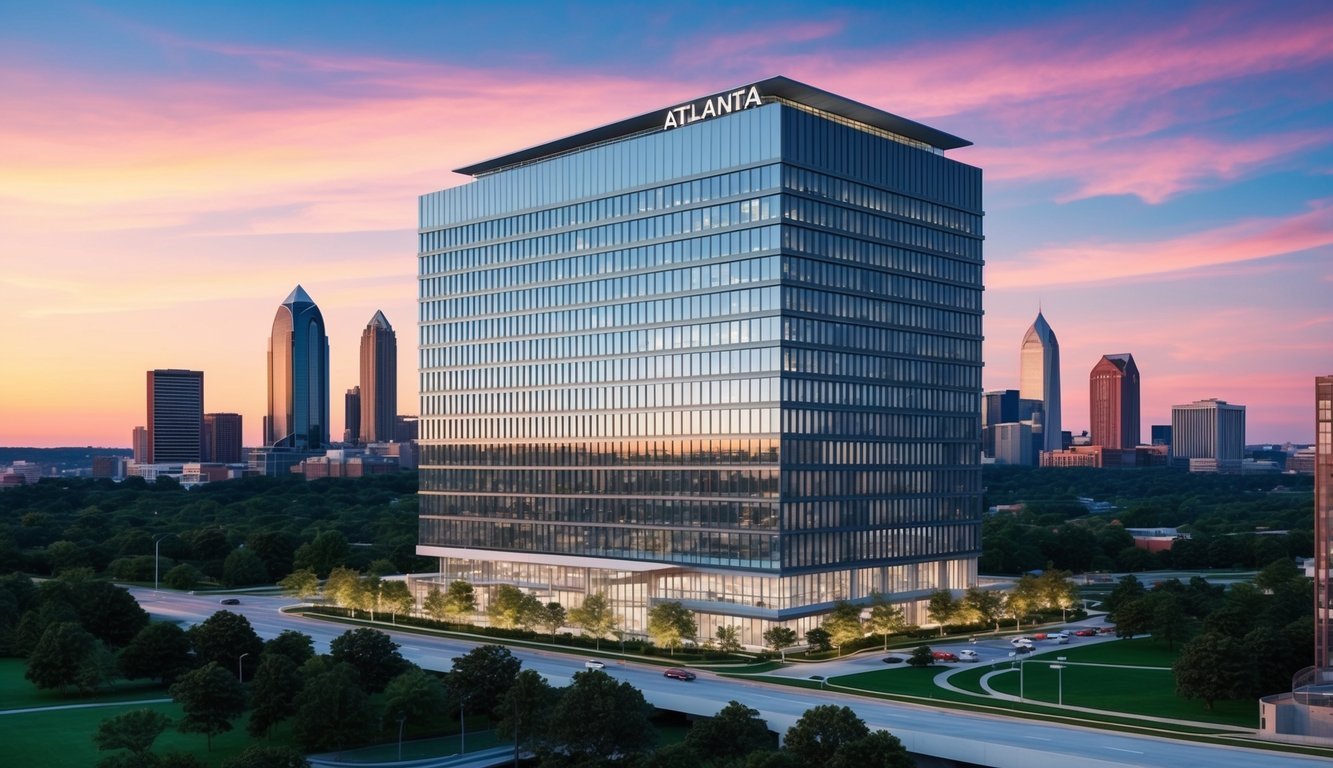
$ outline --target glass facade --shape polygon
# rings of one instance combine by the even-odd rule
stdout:
[[[778,101],[673,130],[640,133],[484,175],[466,185],[422,196],[420,207],[420,554],[440,557],[439,579],[518,585],[572,606],[594,591],[608,593],[629,631],[642,631],[648,606],[677,599],[698,611],[702,637],[723,623],[740,627],[747,643],[776,621],[802,629],[839,599],[859,600],[880,591],[912,607],[932,589],[970,586],[980,546],[981,234],[980,171],[844,118]]]

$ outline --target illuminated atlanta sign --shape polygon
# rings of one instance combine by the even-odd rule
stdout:
[[[756,106],[762,104],[756,85],[730,92],[669,109],[662,129],[669,129]]]

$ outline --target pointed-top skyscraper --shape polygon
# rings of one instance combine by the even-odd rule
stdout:
[[[360,427],[361,439],[365,442],[389,442],[394,440],[394,429],[397,406],[396,395],[396,335],[383,313],[377,310],[363,332],[360,349]]]
[[[264,441],[269,446],[307,449],[324,447],[329,439],[329,348],[322,314],[310,297],[299,284],[278,308],[273,322],[268,355],[268,403]]]
[[[1041,401],[1043,433],[1040,450],[1052,451],[1063,450],[1062,437],[1059,346],[1053,331],[1039,310],[1037,317],[1024,336],[1021,349],[1020,372],[1020,399]]]

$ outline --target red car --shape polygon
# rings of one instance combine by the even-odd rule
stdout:
[[[1098,630],[1094,628],[1084,628],[1073,631],[1074,636],[1085,637],[1095,636],[1098,634]]]
[[[696,679],[696,675],[690,671],[678,668],[669,668],[664,671],[664,677],[686,681],[692,681]]]
[[[951,652],[943,651],[932,651],[932,660],[946,662],[958,662],[959,658],[957,655]]]

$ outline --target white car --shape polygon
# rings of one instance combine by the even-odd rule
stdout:
[[[603,670],[605,667],[605,663],[599,660],[587,660],[584,664],[585,668],[591,670]]]
[[[1009,642],[1014,648],[1022,647],[1033,648],[1034,646],[1033,641],[1027,637],[1014,637],[1009,640]]]
[[[975,662],[979,661],[979,656],[976,651],[969,649],[966,649],[956,652],[960,662]]]

